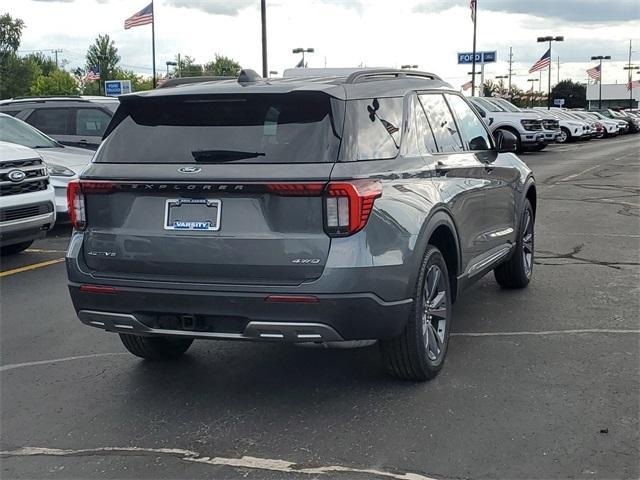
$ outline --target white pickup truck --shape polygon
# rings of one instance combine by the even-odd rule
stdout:
[[[50,183],[46,165],[35,150],[15,144],[0,142],[0,251],[2,255],[17,253],[29,247],[35,239],[45,236],[47,231],[53,227],[56,219],[54,188]]]
[[[499,130],[503,130],[508,131],[515,135],[518,141],[517,146],[517,151],[520,152],[527,150],[538,151],[544,149],[547,144],[540,117],[536,113],[520,112],[509,112],[485,98],[479,97],[470,97],[469,99],[482,117],[492,133]]]

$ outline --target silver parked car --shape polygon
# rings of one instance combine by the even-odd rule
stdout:
[[[468,101],[437,75],[412,70],[355,70],[348,74],[265,80],[252,71],[243,71],[238,79],[194,84],[125,96],[92,163],[68,188],[74,231],[66,258],[70,292],[76,312],[83,323],[117,333],[130,353],[151,360],[174,359],[185,353],[195,339],[313,342],[379,340],[384,359],[393,375],[410,380],[432,379],[444,365],[452,319],[452,303],[466,287],[491,271],[502,288],[525,288],[533,273],[536,189],[531,170],[514,153],[518,139],[508,131],[492,134]]]
[[[12,143],[35,149],[47,165],[51,183],[55,190],[56,202],[56,213],[65,217],[68,211],[66,194],[67,186],[70,181],[78,178],[78,174],[91,162],[93,151],[79,148],[65,146],[52,139],[27,123],[0,112],[0,141]]]

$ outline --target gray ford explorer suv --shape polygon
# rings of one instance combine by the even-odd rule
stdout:
[[[206,82],[124,96],[91,165],[69,187],[70,215],[75,228],[67,256],[69,287],[75,309],[82,323],[119,334],[125,347],[135,355],[152,360],[178,358],[197,339],[242,340],[325,343],[375,339],[392,374],[410,381],[434,378],[444,364],[452,321],[452,303],[462,289],[492,270],[502,288],[523,288],[532,277],[536,191],[531,172],[513,153],[517,139],[507,131],[491,136],[482,120],[461,95],[434,74],[392,70],[355,70],[350,75],[265,80],[249,69],[236,80]]]

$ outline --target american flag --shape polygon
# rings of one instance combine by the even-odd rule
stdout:
[[[126,19],[124,23],[124,28],[127,29],[152,23],[153,21],[153,3],[151,3],[140,11],[136,13],[132,16]]]
[[[634,88],[636,88],[640,87],[640,81],[629,81],[627,84],[627,90],[630,91]]]
[[[589,77],[590,77],[595,80],[600,80],[601,76],[601,72],[600,65],[594,66],[596,67],[591,68],[586,71]]]
[[[529,73],[533,73],[537,71],[542,70],[548,67],[550,67],[551,57],[550,58],[551,52],[549,48],[544,55],[530,68]]]
[[[475,22],[476,16],[477,2],[476,0],[470,0],[470,4],[471,16],[472,22],[476,23]]]
[[[91,67],[88,71],[85,77],[86,82],[87,81],[93,81],[100,80],[100,72],[99,67]]]
[[[468,90],[472,87],[472,83],[473,82],[469,81],[465,83],[460,87],[465,91]]]

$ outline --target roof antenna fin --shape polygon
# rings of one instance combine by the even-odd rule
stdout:
[[[239,84],[255,82],[262,80],[262,77],[255,71],[251,69],[242,69],[237,80]]]

